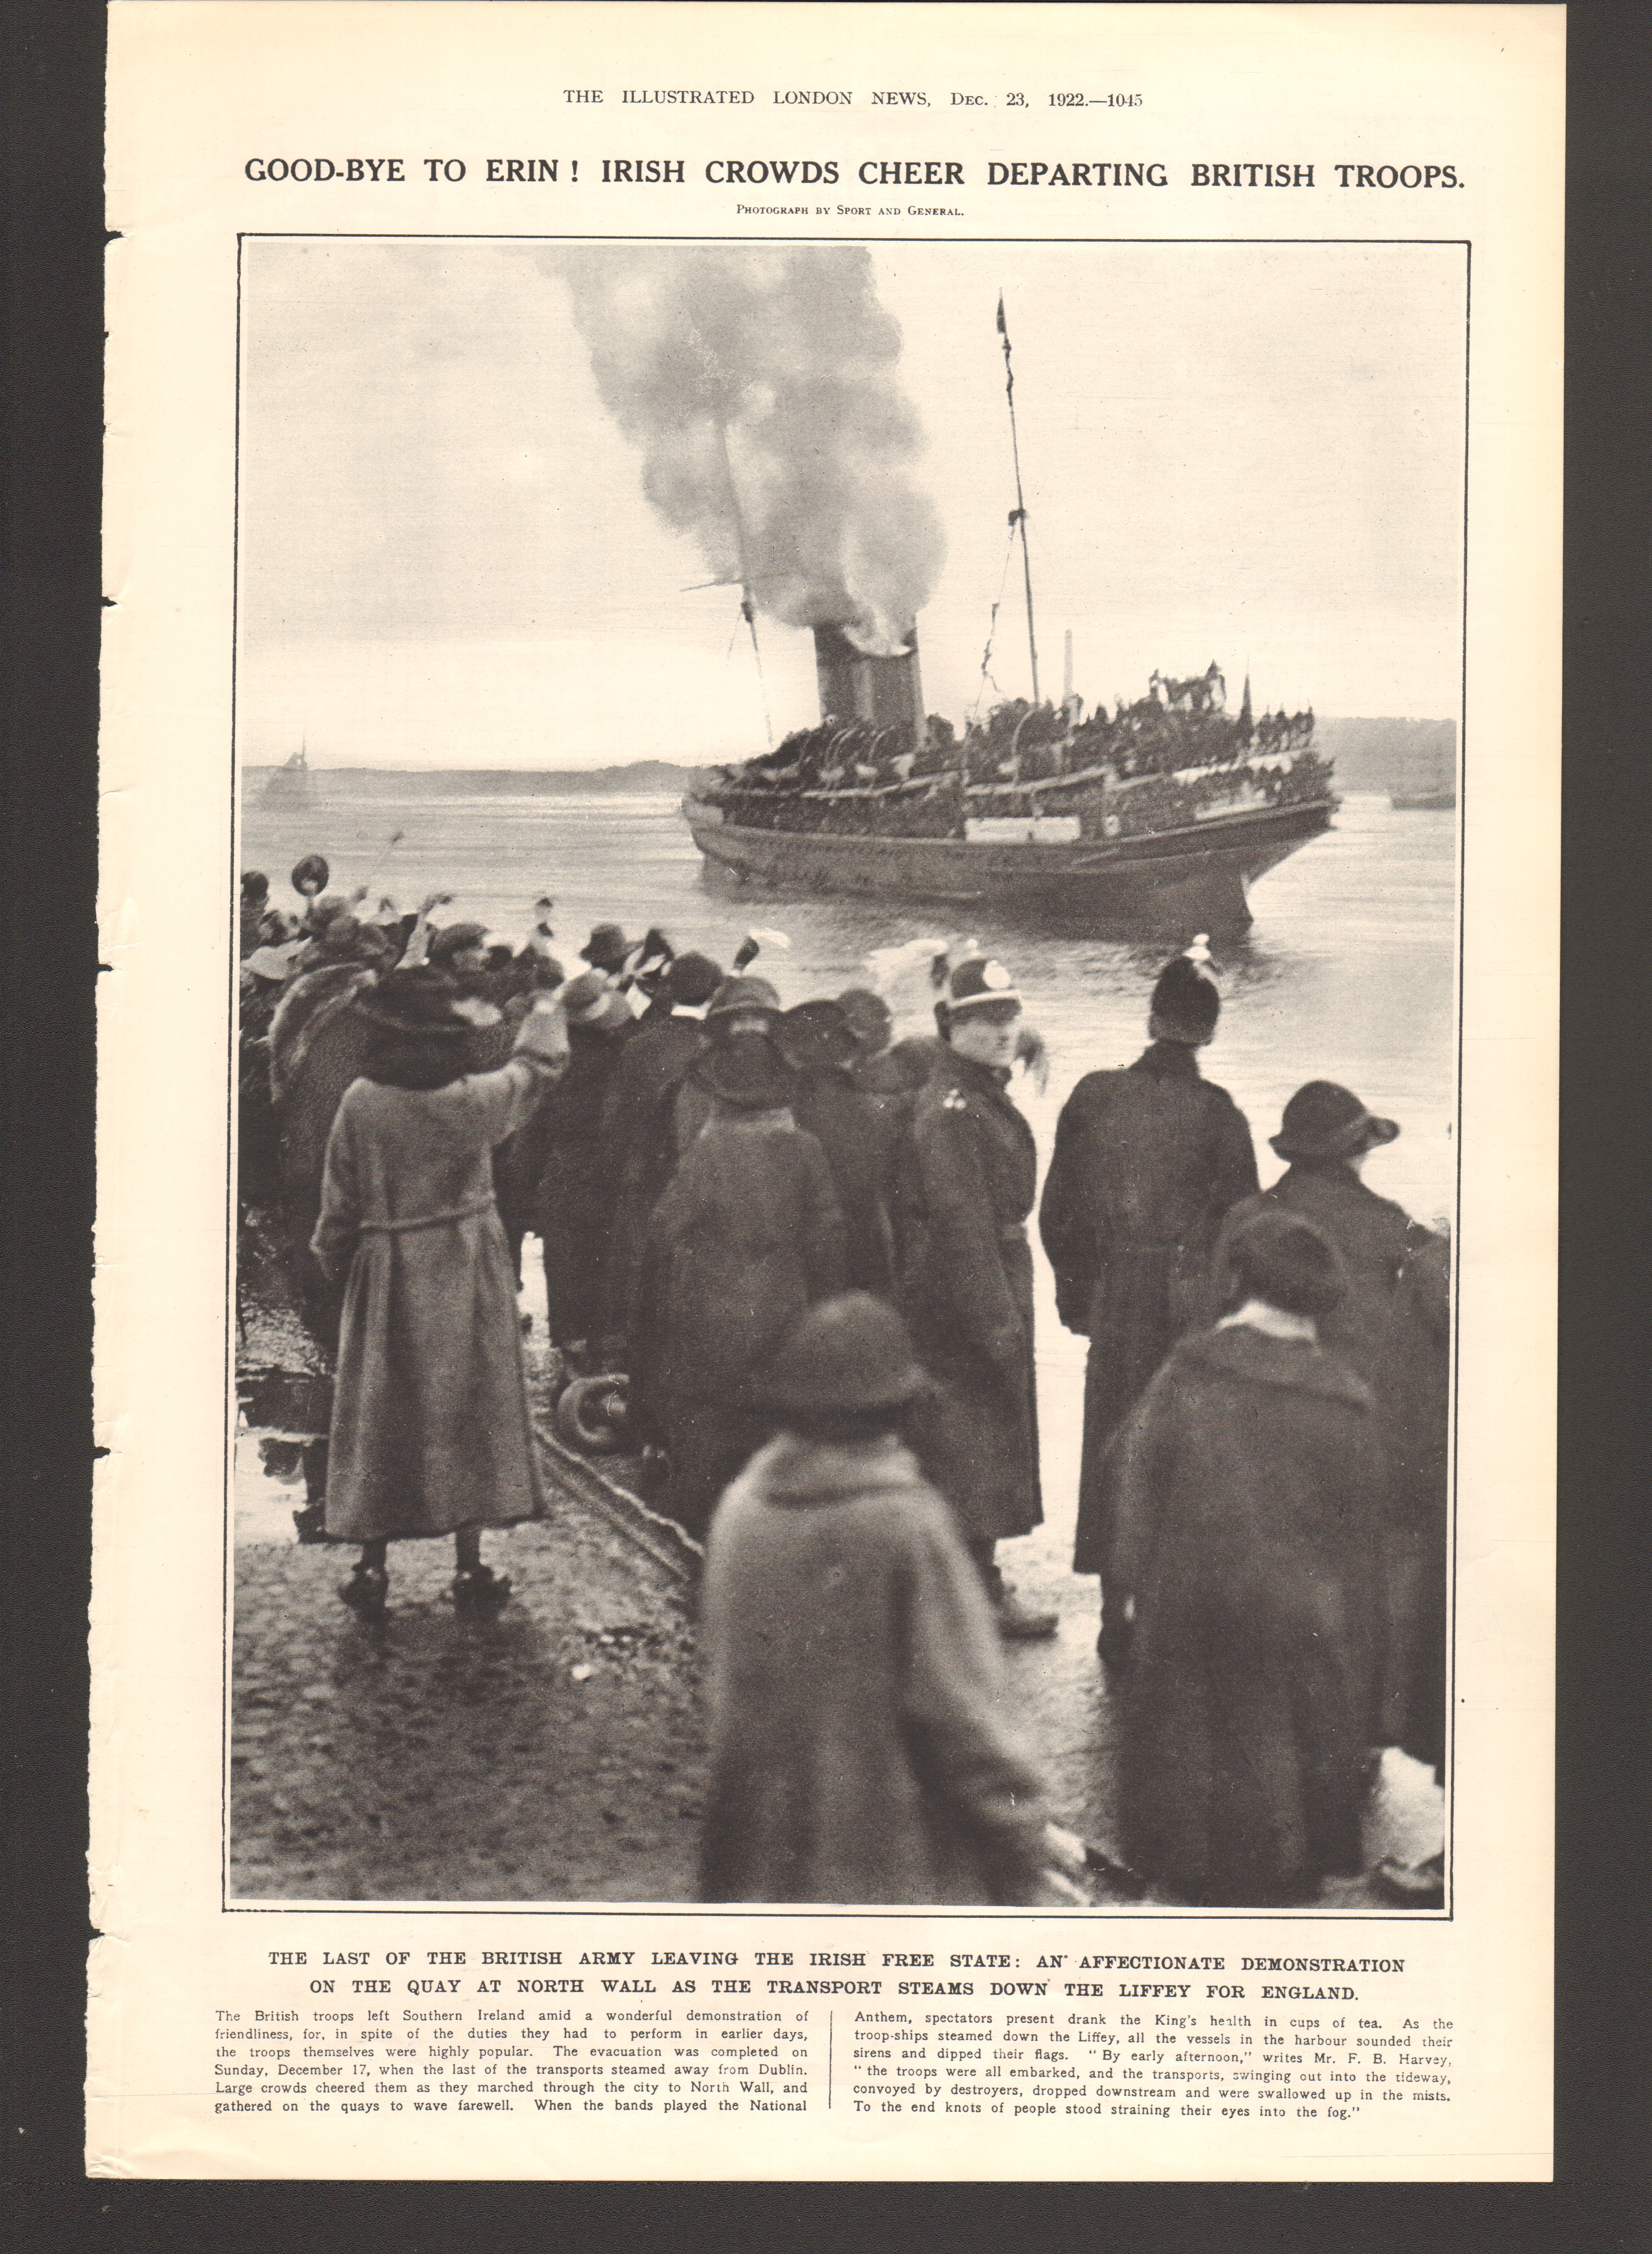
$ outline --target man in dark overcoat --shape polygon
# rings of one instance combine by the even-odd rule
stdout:
[[[634,1299],[648,1214],[659,1187],[651,1181],[651,1160],[657,1121],[668,1095],[677,1087],[703,1047],[706,1012],[724,977],[719,966],[705,955],[691,951],[676,956],[667,971],[662,990],[671,999],[665,1016],[641,1027],[626,1044],[606,1087],[601,1118],[601,1134],[610,1151],[615,1186],[615,1205],[609,1257],[607,1329],[623,1335]]]
[[[1437,1763],[1443,1760],[1448,1357],[1449,1250],[1447,1241],[1365,1185],[1361,1173],[1369,1152],[1394,1142],[1401,1131],[1396,1121],[1373,1115],[1356,1095],[1334,1082],[1309,1082],[1289,1100],[1271,1146],[1288,1166],[1278,1181],[1230,1214],[1212,1262],[1211,1306],[1218,1309],[1231,1298],[1230,1250],[1233,1235],[1256,1212],[1271,1207],[1312,1221],[1336,1246],[1348,1275],[1347,1294],[1321,1326],[1321,1341],[1375,1390],[1391,1464],[1385,1516],[1388,1540],[1389,1692],[1383,1738]]]
[[[1129,1069],[1092,1072],[1078,1082],[1062,1110],[1039,1215],[1042,1239],[1055,1273],[1058,1310],[1066,1326],[1089,1338],[1074,1572],[1102,1573],[1108,1488],[1101,1469],[1110,1441],[1179,1337],[1203,1316],[1212,1251],[1225,1214],[1258,1184],[1250,1130],[1227,1091],[1202,1079],[1196,1053],[1214,1037],[1222,1003],[1214,983],[1192,957],[1182,954],[1166,965],[1152,990],[1148,1047]],[[1111,1664],[1122,1661],[1128,1636],[1103,1579],[1100,1653]]]
[[[898,1297],[920,1358],[937,1386],[931,1405],[914,1413],[913,1438],[926,1474],[951,1503],[1007,1638],[1026,1639],[1054,1634],[1057,1615],[1021,1606],[1004,1586],[994,1554],[998,1540],[1026,1534],[1041,1522],[1033,1340],[1032,1266],[1026,1225],[1036,1195],[1037,1156],[1032,1130],[1007,1092],[1020,1033],[1021,1003],[1009,972],[997,962],[973,956],[956,967],[936,1014],[942,1038],[934,1074],[918,1094],[902,1162],[901,1208],[906,1218]]]
[[[1116,1754],[1122,1849],[1130,1865],[1156,1884],[1199,1906],[1256,1908],[1313,1900],[1324,1878],[1359,1874],[1368,1749],[1376,1743],[1381,1684],[1383,1452],[1372,1392],[1315,1334],[1331,1325],[1346,1284],[1339,1255],[1324,1234],[1287,1212],[1265,1208],[1232,1234],[1236,1306],[1215,1326],[1181,1340],[1116,1438],[1107,1468],[1114,1489],[1104,1564],[1109,1597],[1134,1619]]]
[[[535,1118],[534,1150],[539,1165],[530,1201],[531,1221],[542,1245],[550,1340],[579,1365],[593,1354],[600,1362],[606,1306],[606,1272],[616,1193],[612,1149],[600,1130],[605,1097],[636,1023],[625,999],[600,973],[588,972],[563,987],[559,999],[567,1021],[570,1058],[566,1072],[542,1099]]]

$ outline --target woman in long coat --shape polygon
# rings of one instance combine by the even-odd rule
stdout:
[[[1066,1326],[1089,1338],[1074,1572],[1099,1572],[1106,1541],[1104,1460],[1111,1438],[1178,1339],[1203,1319],[1211,1258],[1222,1220],[1235,1202],[1256,1190],[1257,1172],[1249,1124],[1227,1092],[1201,1077],[1197,1054],[1214,1035],[1221,1009],[1217,988],[1190,957],[1181,955],[1165,966],[1153,990],[1149,1022],[1150,1046],[1130,1068],[1090,1073],[1077,1083],[1062,1109],[1040,1206],[1040,1232],[1055,1274],[1058,1310]],[[1103,1576],[1101,1651],[1111,1664],[1122,1660],[1126,1635]]]
[[[480,1529],[536,1516],[543,1508],[522,1368],[514,1282],[508,1242],[494,1204],[490,1155],[567,1064],[567,1040],[561,1012],[549,996],[523,1020],[514,1056],[498,1071],[468,1076],[462,1068],[470,1021],[454,1010],[452,981],[424,967],[388,975],[360,1008],[380,1034],[361,1076],[346,1091],[328,1142],[321,1208],[312,1246],[324,1274],[344,1287],[326,1509],[328,1534],[363,1544],[360,1563],[340,1595],[364,1615],[382,1614],[388,1583],[385,1550],[390,1539],[454,1534],[457,1603],[502,1602],[510,1583],[480,1563]]]
[[[1256,1217],[1231,1240],[1242,1305],[1218,1326],[1180,1341],[1114,1443],[1107,1585],[1134,1620],[1117,1752],[1121,1844],[1128,1861],[1152,1882],[1199,1906],[1258,1907],[1313,1900],[1324,1877],[1360,1872],[1368,1750],[1376,1742],[1382,1659],[1382,1452],[1371,1391],[1313,1336],[1345,1288],[1335,1248],[1309,1224],[1274,1212]]]
[[[1034,1903],[1042,1900],[1043,1786],[1009,1724],[1003,1662],[989,1607],[948,1505],[925,1481],[900,1436],[901,1411],[924,1382],[898,1314],[869,1295],[850,1292],[804,1315],[767,1373],[766,1396],[782,1426],[726,1493],[712,1522],[701,1611],[711,1756],[702,1856],[701,1899],[743,1902]]]
[[[827,1162],[816,1141],[797,1129],[789,1110],[790,1075],[765,1034],[746,1032],[717,1039],[694,1068],[694,1082],[711,1112],[652,1212],[640,1279],[633,1371],[651,1424],[664,1437],[671,1477],[662,1507],[693,1536],[702,1537],[718,1497],[765,1435],[766,1424],[750,1393],[751,1380],[784,1332],[810,1304],[841,1291],[845,1278],[845,1228]]]
[[[1021,1005],[1009,973],[998,962],[970,957],[955,969],[936,1013],[944,1041],[931,1078],[916,1096],[909,1141],[902,1155],[903,1267],[898,1292],[919,1356],[937,1386],[931,1409],[914,1416],[914,1440],[927,1475],[951,1504],[1006,1635],[1033,1638],[1055,1633],[1056,1615],[1024,1610],[1005,1591],[994,1554],[997,1541],[1026,1533],[1041,1522],[1033,1339],[1032,1267],[1026,1224],[1035,1197],[1037,1162],[1032,1132],[1006,1090],[1020,1032]]]

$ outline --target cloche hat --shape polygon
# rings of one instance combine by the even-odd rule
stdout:
[[[1302,1086],[1285,1104],[1279,1132],[1270,1138],[1272,1149],[1285,1159],[1345,1159],[1369,1149],[1393,1142],[1401,1131],[1396,1121],[1372,1115],[1357,1096],[1342,1086],[1325,1081],[1314,1081]]]
[[[927,1383],[904,1320],[889,1305],[864,1292],[850,1292],[817,1303],[800,1318],[778,1349],[759,1386],[764,1403],[782,1413],[827,1413],[895,1408],[913,1400]]]
[[[600,970],[591,970],[572,980],[562,990],[562,1001],[569,1024],[597,1031],[611,1031],[634,1023],[632,1012],[623,994],[610,984]]]
[[[480,922],[460,921],[443,927],[435,933],[429,942],[427,958],[430,963],[439,966],[448,963],[456,954],[486,946],[490,935],[486,927]]]
[[[716,1018],[743,1013],[761,1013],[772,1018],[780,1016],[781,1006],[778,991],[767,980],[753,976],[732,976],[724,979],[712,995],[707,1014],[708,1027]]]

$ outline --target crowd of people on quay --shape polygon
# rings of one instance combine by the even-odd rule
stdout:
[[[1028,1902],[1074,1900],[1084,1846],[1054,1826],[1037,1764],[1017,1728],[1002,1646],[1054,1635],[1057,1614],[1023,1601],[1002,1575],[998,1547],[1040,1523],[1032,1228],[1054,1270],[1060,1320],[1088,1340],[1075,1572],[1101,1578],[1100,1658],[1118,1711],[1116,1874],[1194,1905],[1256,1906],[1313,1900],[1326,1879],[1357,1876],[1376,1752],[1393,1745],[1441,1770],[1445,1755],[1449,1243],[1362,1181],[1363,1160],[1401,1130],[1330,1081],[1298,1085],[1270,1142],[1285,1171],[1263,1190],[1249,1122],[1200,1068],[1222,1003],[1202,943],[1165,963],[1147,999],[1147,1047],[1128,1068],[1088,1073],[1065,1099],[1044,1184],[1014,1076],[1047,1065],[1009,967],[970,948],[935,956],[932,1031],[905,1035],[872,983],[788,1003],[752,967],[770,935],[750,935],[728,965],[599,923],[566,974],[544,897],[520,941],[470,922],[338,893],[316,855],[292,871],[296,910],[276,908],[262,873],[242,880],[241,1152],[243,1229],[275,1218],[307,1348],[331,1376],[329,1418],[307,1443],[300,1537],[360,1545],[341,1597],[368,1621],[386,1614],[393,1541],[452,1535],[455,1605],[485,1612],[508,1601],[511,1583],[481,1559],[481,1533],[543,1512],[517,1298],[525,1239],[542,1245],[550,1340],[569,1373],[625,1372],[629,1428],[654,1470],[649,1498],[696,1543],[712,1772],[701,1867],[705,1900]],[[1439,1861],[1378,1873],[1391,1899],[1424,1907],[1440,1899]]]

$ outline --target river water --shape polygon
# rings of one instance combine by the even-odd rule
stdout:
[[[865,981],[868,952],[928,934],[973,936],[1010,967],[1050,1051],[1046,1091],[1018,1079],[1016,1092],[1046,1157],[1061,1101],[1085,1071],[1129,1063],[1144,1045],[1147,994],[1166,948],[1078,936],[985,914],[961,928],[950,910],[820,897],[779,897],[706,875],[673,796],[482,792],[455,797],[358,792],[321,773],[312,808],[246,808],[241,862],[267,871],[277,901],[291,906],[285,874],[305,850],[325,853],[335,891],[366,881],[407,908],[438,887],[456,895],[445,917],[474,919],[514,936],[526,932],[535,897],[549,892],[569,969],[596,921],[618,920],[633,937],[658,922],[680,950],[694,946],[726,962],[752,921],[786,933],[790,950],[766,945],[756,964],[790,1004]],[[1394,811],[1384,797],[1349,795],[1329,831],[1305,846],[1254,887],[1252,931],[1216,950],[1226,999],[1219,1035],[1201,1056],[1206,1075],[1228,1088],[1252,1124],[1264,1184],[1279,1170],[1267,1141],[1292,1091],[1311,1077],[1337,1080],[1403,1126],[1402,1137],[1368,1161],[1367,1181],[1426,1221],[1453,1210],[1455,1089],[1456,838],[1452,814]],[[1048,1272],[1040,1258],[1040,1366],[1051,1520],[1071,1522],[1083,1342],[1059,1328]],[[908,1009],[897,1031],[928,1030],[920,982],[906,982]]]

